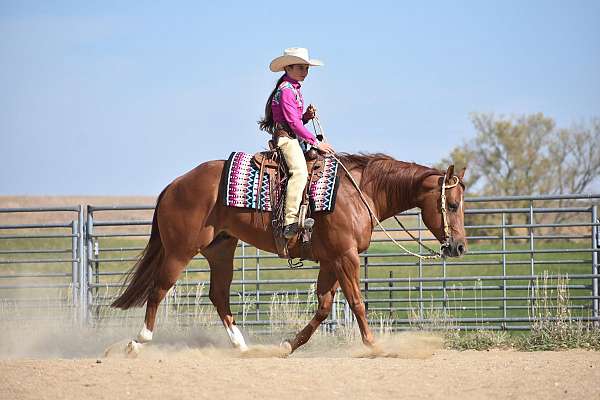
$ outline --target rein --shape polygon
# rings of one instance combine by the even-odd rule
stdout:
[[[330,155],[337,160],[344,170],[359,194],[363,202],[373,218],[381,229],[392,242],[407,253],[422,260],[431,260],[445,257],[441,252],[433,250],[409,232],[409,231],[400,221],[395,215],[394,218],[406,233],[416,242],[432,253],[428,255],[422,255],[414,252],[408,249],[394,239],[383,226],[373,211],[366,199],[358,184],[353,177],[350,172],[342,162],[334,153]],[[458,185],[461,180],[456,176],[452,176],[453,182],[446,186],[447,175],[445,174],[442,184],[441,191],[441,209],[444,228],[445,240],[441,247],[443,249],[450,246],[449,241],[451,234],[447,216],[446,197],[446,189],[452,188]],[[324,141],[325,141],[325,135],[317,115],[315,115],[313,121],[313,128],[315,119],[317,124]]]

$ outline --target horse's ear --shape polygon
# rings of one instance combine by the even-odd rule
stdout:
[[[454,165],[450,165],[447,170],[446,174],[446,178],[449,182],[450,181],[454,174]]]
[[[462,182],[463,180],[466,169],[466,166],[462,168],[458,174],[458,176]]]

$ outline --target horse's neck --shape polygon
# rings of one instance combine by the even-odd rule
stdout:
[[[411,182],[390,182],[385,188],[382,188],[376,192],[373,187],[368,187],[368,195],[372,200],[374,204],[378,218],[382,221],[402,212],[413,208],[417,206],[416,202],[419,194],[417,190],[414,189]]]
[[[378,219],[383,220],[391,217],[401,212],[417,207],[424,192],[423,182],[428,176],[436,173],[437,171],[425,166],[399,161],[383,154],[376,154],[371,156],[359,155],[347,155],[343,158],[353,172],[354,178],[358,181],[361,188],[372,202],[373,207]]]
[[[411,200],[412,194],[412,189],[408,194],[408,187],[406,192],[402,194],[401,198],[392,197],[393,202],[388,200],[390,199],[386,196],[380,196],[380,199],[377,201],[380,203],[377,207],[379,211],[381,221],[390,218],[404,211],[414,208],[416,205],[414,199]]]

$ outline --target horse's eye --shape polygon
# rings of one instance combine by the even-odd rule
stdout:
[[[456,212],[458,210],[459,206],[457,203],[449,203],[448,206],[449,210],[453,212]]]

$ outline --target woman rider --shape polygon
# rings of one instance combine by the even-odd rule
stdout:
[[[289,171],[285,204],[285,218],[283,235],[288,239],[294,237],[298,230],[298,214],[304,188],[307,182],[308,172],[301,144],[309,144],[324,153],[334,153],[332,146],[326,143],[318,142],[314,135],[303,125],[315,117],[315,111],[311,104],[303,114],[304,105],[303,98],[300,90],[302,81],[306,78],[310,66],[319,66],[323,65],[321,61],[309,58],[307,48],[289,48],[284,50],[284,55],[276,58],[270,63],[270,71],[275,72],[286,71],[279,79],[268,99],[265,108],[265,117],[259,123],[260,129],[271,133],[274,137],[276,145],[280,148]]]

